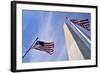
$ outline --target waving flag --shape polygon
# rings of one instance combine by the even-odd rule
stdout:
[[[90,26],[89,21],[88,19],[81,20],[77,19],[71,19],[73,20],[69,20],[73,23],[79,25],[89,31],[90,31],[90,27],[89,29]]]
[[[37,50],[46,52],[50,54],[51,55],[52,55],[54,51],[53,47],[54,49],[54,42],[49,42],[37,41],[33,47],[31,47]]]

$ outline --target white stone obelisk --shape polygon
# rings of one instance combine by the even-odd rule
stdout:
[[[64,23],[64,32],[66,44],[66,48],[67,46],[69,60],[83,60],[84,58],[76,42],[77,41],[75,41],[73,36],[69,30],[68,25],[67,27],[66,23]]]

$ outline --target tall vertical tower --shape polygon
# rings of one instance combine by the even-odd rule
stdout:
[[[77,44],[73,36],[68,27],[66,23],[64,23],[64,27],[63,25],[65,38],[66,43],[66,47],[68,51],[68,54],[69,60],[83,60],[84,58],[84,57]]]

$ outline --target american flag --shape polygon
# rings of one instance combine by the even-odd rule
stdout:
[[[90,27],[89,20],[87,19],[80,20],[78,19],[71,19],[70,21],[75,24],[79,25],[89,31],[90,31]]]
[[[51,55],[52,55],[54,51],[53,47],[54,49],[54,42],[49,42],[37,41],[34,46],[31,47],[37,50],[46,52]]]

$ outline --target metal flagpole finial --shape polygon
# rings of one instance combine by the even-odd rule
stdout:
[[[66,18],[66,23],[70,22],[69,21],[69,18],[67,16]]]
[[[65,18],[68,20],[68,17]]]
[[[36,40],[40,39],[38,38],[37,36]]]

